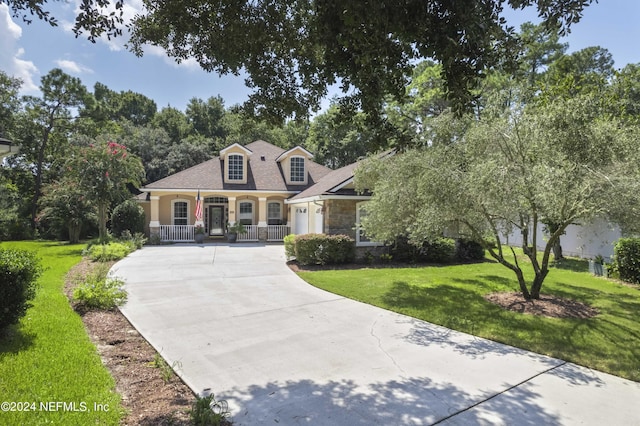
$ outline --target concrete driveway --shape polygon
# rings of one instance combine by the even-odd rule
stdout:
[[[126,280],[129,299],[122,311],[141,334],[159,351],[169,364],[178,363],[178,373],[195,392],[201,393],[206,389],[229,402],[235,425],[277,424],[282,425],[411,425],[444,424],[448,425],[491,424],[518,425],[581,424],[640,425],[640,384],[554,359],[457,332],[328,293],[308,285],[287,268],[282,245],[197,245],[147,246],[114,265],[113,272]]]

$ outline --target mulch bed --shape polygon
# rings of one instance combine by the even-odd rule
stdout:
[[[577,301],[550,295],[540,295],[540,299],[530,300],[525,300],[521,293],[515,292],[513,293],[493,293],[485,295],[485,299],[492,303],[496,304],[505,309],[516,312],[555,318],[570,318],[587,319],[598,315],[598,310],[583,303]]]
[[[116,391],[122,395],[122,404],[128,412],[121,425],[176,425],[191,425],[189,411],[195,399],[194,393],[174,374],[167,380],[163,376],[161,369],[155,366],[156,351],[134,328],[118,310],[80,312],[89,336],[99,352],[103,363],[110,371],[116,382]],[[78,276],[84,275],[95,266],[91,261],[84,260],[70,270],[65,283],[65,294],[72,300],[71,296]]]

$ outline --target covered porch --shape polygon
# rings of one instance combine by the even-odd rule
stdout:
[[[206,238],[212,241],[224,239],[227,235],[229,227],[237,223],[244,225],[245,232],[237,234],[237,241],[247,242],[266,241],[281,241],[290,232],[289,215],[284,203],[288,194],[254,193],[206,193],[209,191],[200,191],[200,201],[202,205],[201,216]],[[145,211],[149,221],[149,235],[155,235],[163,242],[190,242],[195,240],[197,196],[198,192],[184,193],[154,191],[149,195]]]

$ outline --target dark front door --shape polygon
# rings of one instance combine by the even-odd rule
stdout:
[[[209,231],[210,235],[224,235],[223,218],[224,207],[222,206],[209,206]]]

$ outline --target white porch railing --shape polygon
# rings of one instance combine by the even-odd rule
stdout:
[[[268,230],[267,241],[282,241],[285,236],[289,234],[289,227],[286,225],[269,225]]]
[[[161,241],[182,242],[190,242],[194,241],[194,225],[160,225],[160,237]]]
[[[258,226],[256,225],[245,225],[246,232],[242,233],[238,233],[237,237],[237,241],[258,241]]]
[[[194,225],[160,225],[160,239],[164,242],[194,242]],[[288,225],[269,225],[267,228],[267,241],[282,241],[286,235],[290,233]],[[258,225],[245,225],[246,232],[237,235],[237,241],[252,242],[259,241]]]

